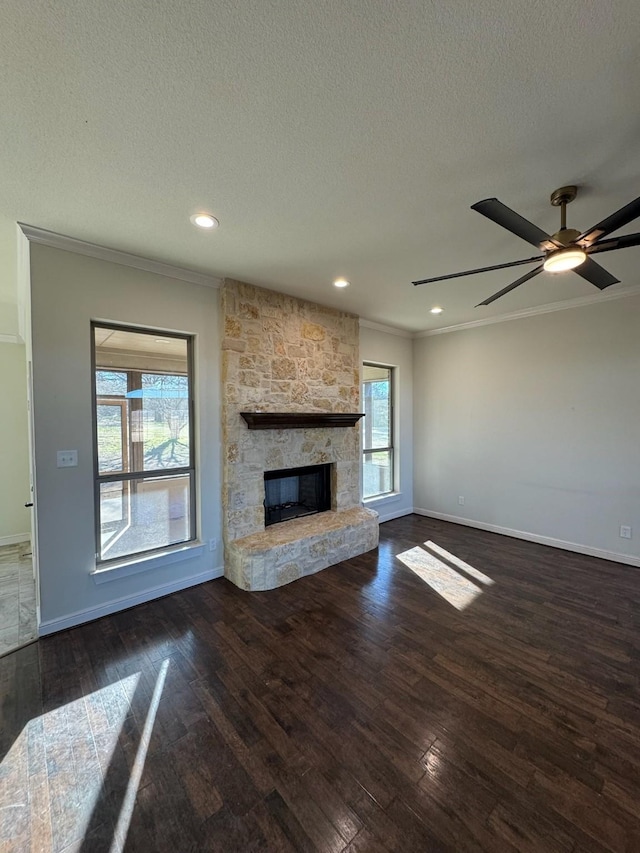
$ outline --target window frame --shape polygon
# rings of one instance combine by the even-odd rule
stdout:
[[[92,450],[93,454],[94,530],[96,568],[104,570],[122,563],[131,563],[187,546],[197,541],[197,509],[195,423],[195,411],[194,336],[189,334],[97,320],[91,320],[90,325],[92,426],[93,430]],[[102,475],[99,470],[97,406],[106,396],[97,394],[96,374],[98,367],[96,361],[96,329],[108,329],[166,338],[174,338],[185,341],[187,348],[187,364],[189,431],[189,465],[168,469],[156,469],[131,472],[115,472]],[[100,486],[106,482],[124,482],[128,492],[132,481],[177,477],[181,475],[190,475],[189,498],[189,538],[179,542],[133,552],[107,559],[101,559]],[[136,370],[140,373],[153,373],[149,371]],[[127,447],[127,459],[131,449]]]
[[[388,497],[396,492],[395,425],[395,366],[368,361],[363,361],[362,366],[364,375],[364,368],[368,367],[389,370],[389,445],[384,447],[365,448],[365,439],[367,426],[366,421],[366,414],[362,422],[362,473],[361,484],[363,501],[371,501]],[[365,496],[364,492],[365,460],[367,456],[377,452],[389,452],[390,468],[390,490],[382,492],[378,492],[372,495]],[[363,398],[362,406],[365,410],[364,391],[365,382],[375,380],[365,380],[363,375],[361,386],[361,391]]]

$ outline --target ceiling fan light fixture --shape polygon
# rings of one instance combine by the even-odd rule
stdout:
[[[586,260],[587,255],[581,248],[573,247],[565,249],[561,249],[548,255],[543,264],[544,271],[552,273],[558,273],[576,268]]]

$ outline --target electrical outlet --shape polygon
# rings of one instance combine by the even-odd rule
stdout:
[[[462,506],[465,504],[465,500],[464,496],[458,496],[458,504]]]
[[[620,538],[631,539],[632,537],[632,529],[630,526],[622,525],[620,527]]]
[[[217,548],[217,538],[213,538],[209,540],[209,551],[212,552],[216,550]]]
[[[77,450],[61,450],[57,452],[57,468],[70,467],[77,467],[78,463],[78,454]]]

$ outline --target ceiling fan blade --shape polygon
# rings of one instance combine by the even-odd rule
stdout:
[[[581,234],[577,241],[584,246],[590,246],[597,240],[622,227],[640,216],[640,197],[629,203],[600,222]]]
[[[478,202],[470,207],[476,211],[503,227],[515,235],[540,248],[550,248],[557,245],[548,234],[506,206],[495,198],[490,198]]]
[[[640,245],[640,232],[635,234],[625,235],[596,242],[586,249],[589,255]]]
[[[543,270],[543,266],[540,265],[517,280],[477,305],[474,307],[487,306],[502,296],[513,290],[522,284],[539,274]]]
[[[583,263],[573,269],[574,272],[601,290],[619,282],[619,280],[590,258],[588,257]]]
[[[535,262],[542,260],[544,256],[538,256],[530,258],[481,268],[464,271],[411,282],[415,286],[446,280],[464,276],[492,271]]]

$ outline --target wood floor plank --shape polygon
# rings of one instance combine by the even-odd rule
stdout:
[[[636,853],[640,845],[640,585],[629,567],[419,516],[408,516],[380,525],[380,548],[269,593],[250,594],[220,579],[47,638],[0,659],[0,849],[18,853],[99,853],[121,848],[129,853],[257,852],[446,853]],[[476,570],[492,579],[468,607],[458,611],[396,556],[420,547],[478,584]]]

